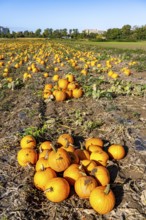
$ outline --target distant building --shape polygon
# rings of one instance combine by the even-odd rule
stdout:
[[[100,30],[96,29],[86,29],[82,31],[85,32],[87,34],[93,33],[98,34],[103,34],[105,31]]]
[[[1,26],[0,27],[0,34],[3,34],[1,33],[5,34],[9,33],[9,28],[5,28]]]

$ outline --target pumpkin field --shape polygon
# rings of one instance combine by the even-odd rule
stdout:
[[[146,116],[146,50],[140,49],[106,47],[93,43],[86,43],[74,40],[63,39],[58,40],[44,39],[31,39],[0,39],[0,46],[0,220],[146,220]]]

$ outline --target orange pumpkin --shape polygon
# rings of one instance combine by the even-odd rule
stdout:
[[[39,159],[42,158],[48,159],[49,155],[49,153],[53,150],[49,150],[48,149],[44,150],[43,151],[41,150],[39,154]]]
[[[118,160],[123,159],[126,153],[124,147],[121,145],[111,145],[108,149],[108,154],[109,154],[111,158]]]
[[[62,101],[66,100],[67,95],[66,94],[65,92],[60,90],[56,90],[55,95],[55,100],[59,102]]]
[[[81,176],[83,177],[79,177],[76,181],[74,187],[75,191],[79,197],[84,199],[89,198],[90,195],[93,189],[97,186],[97,182],[93,177],[89,176]]]
[[[44,169],[49,167],[49,163],[48,159],[46,159],[43,157],[41,158],[36,162],[36,166],[35,167],[36,171],[44,170]]]
[[[49,150],[52,150],[52,145],[51,147],[52,143],[53,142],[47,141],[45,141],[41,143],[40,148],[42,150],[47,150],[45,149]]]
[[[99,185],[105,186],[106,185],[110,182],[110,176],[109,172],[106,167],[102,166],[98,166],[94,167],[95,168],[91,171],[91,175],[93,175],[96,179]]]
[[[71,162],[69,155],[67,151],[61,148],[57,149],[56,149],[53,147],[54,148],[53,151],[50,152],[49,157],[49,164],[51,168],[57,172],[61,172],[68,168]]]
[[[80,160],[83,160],[90,159],[90,155],[89,151],[81,149],[76,149],[75,152],[78,156]]]
[[[18,163],[22,166],[27,166],[29,163],[33,165],[36,164],[38,156],[35,150],[30,148],[25,148],[20,150],[19,150],[17,155],[17,159]]]
[[[110,190],[110,186],[109,184],[106,186],[99,186],[94,189],[93,190],[90,195],[89,200],[91,206],[94,210],[100,214],[106,214],[113,210],[113,209],[115,205],[115,196],[111,189]]]
[[[70,143],[71,145],[74,144],[74,140],[72,136],[70,134],[66,133],[65,133],[63,134],[62,134],[58,137],[57,142],[60,146],[62,146],[67,147]]]
[[[53,178],[57,177],[56,173],[53,169],[49,168],[48,168],[44,170],[37,171],[34,176],[34,184],[36,187],[37,188],[44,191],[45,189],[45,187],[49,180]]]
[[[53,202],[61,202],[66,199],[67,199],[67,196],[68,198],[70,192],[70,188],[69,184],[65,179],[60,177],[55,177],[57,178],[54,178],[48,181],[48,182],[45,187],[45,194],[48,199]]]
[[[80,88],[76,88],[72,90],[72,96],[75,98],[79,98],[83,96],[83,90]]]
[[[21,148],[35,148],[36,146],[36,141],[34,137],[30,135],[27,135],[25,136],[21,139],[20,144]]]
[[[68,80],[68,82],[72,82],[76,79],[75,78],[73,74],[67,74],[66,77]]]
[[[88,159],[80,161],[81,164],[87,173],[90,174],[90,173],[97,165],[95,161],[87,160]]]
[[[99,138],[93,138],[95,137],[87,139],[86,138],[85,145],[86,149],[89,149],[87,148],[91,145],[96,145],[102,147],[103,147],[103,141]]]
[[[68,85],[68,80],[66,79],[62,79],[64,78],[58,80],[58,84],[59,88],[64,89],[66,89]]]
[[[84,170],[82,170],[84,169],[79,166],[81,165],[76,164],[72,164],[64,171],[63,176],[69,183],[70,185],[74,185],[75,181],[80,177],[86,175]]]
[[[97,165],[101,165],[106,166],[107,164],[108,159],[109,161],[109,156],[105,151],[101,150],[102,151],[96,151],[91,153],[90,158],[90,160],[92,160],[96,161]]]
[[[64,149],[68,152],[74,152],[75,150],[75,149],[73,145],[68,145],[67,147],[64,146],[60,147]]]
[[[91,153],[97,151],[102,151],[103,148],[99,146],[95,145],[91,145],[88,147],[88,151]]]

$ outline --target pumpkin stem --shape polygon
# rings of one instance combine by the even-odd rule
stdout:
[[[57,149],[56,148],[52,143],[51,146],[54,152],[57,152]]]
[[[80,142],[79,141],[80,145],[80,149],[82,150],[86,149],[84,147],[84,143]]]
[[[49,156],[49,150],[47,150],[44,158],[47,160]]]
[[[48,192],[52,192],[53,191],[53,187],[51,187],[47,189],[43,192],[45,193]]]
[[[107,184],[107,185],[104,191],[105,194],[108,195],[110,191],[110,184]]]
[[[44,165],[42,163],[41,165],[41,171],[44,171],[45,169]]]

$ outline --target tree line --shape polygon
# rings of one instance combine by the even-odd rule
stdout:
[[[6,34],[2,33],[0,33],[0,37],[3,38],[51,38],[49,39],[58,38],[62,38],[81,39],[87,39],[103,41],[129,41],[146,40],[146,25],[140,26],[141,27],[137,26],[132,27],[131,25],[125,25],[121,28],[112,28],[105,31],[101,34],[102,33],[90,33],[86,31],[85,30],[81,32],[80,33],[78,29],[71,29],[67,30],[66,28],[62,29],[57,29],[53,30],[52,28],[47,28],[42,31],[40,28],[33,32],[34,31],[27,31],[29,30],[24,31],[14,32],[10,33],[9,28],[7,33]]]

